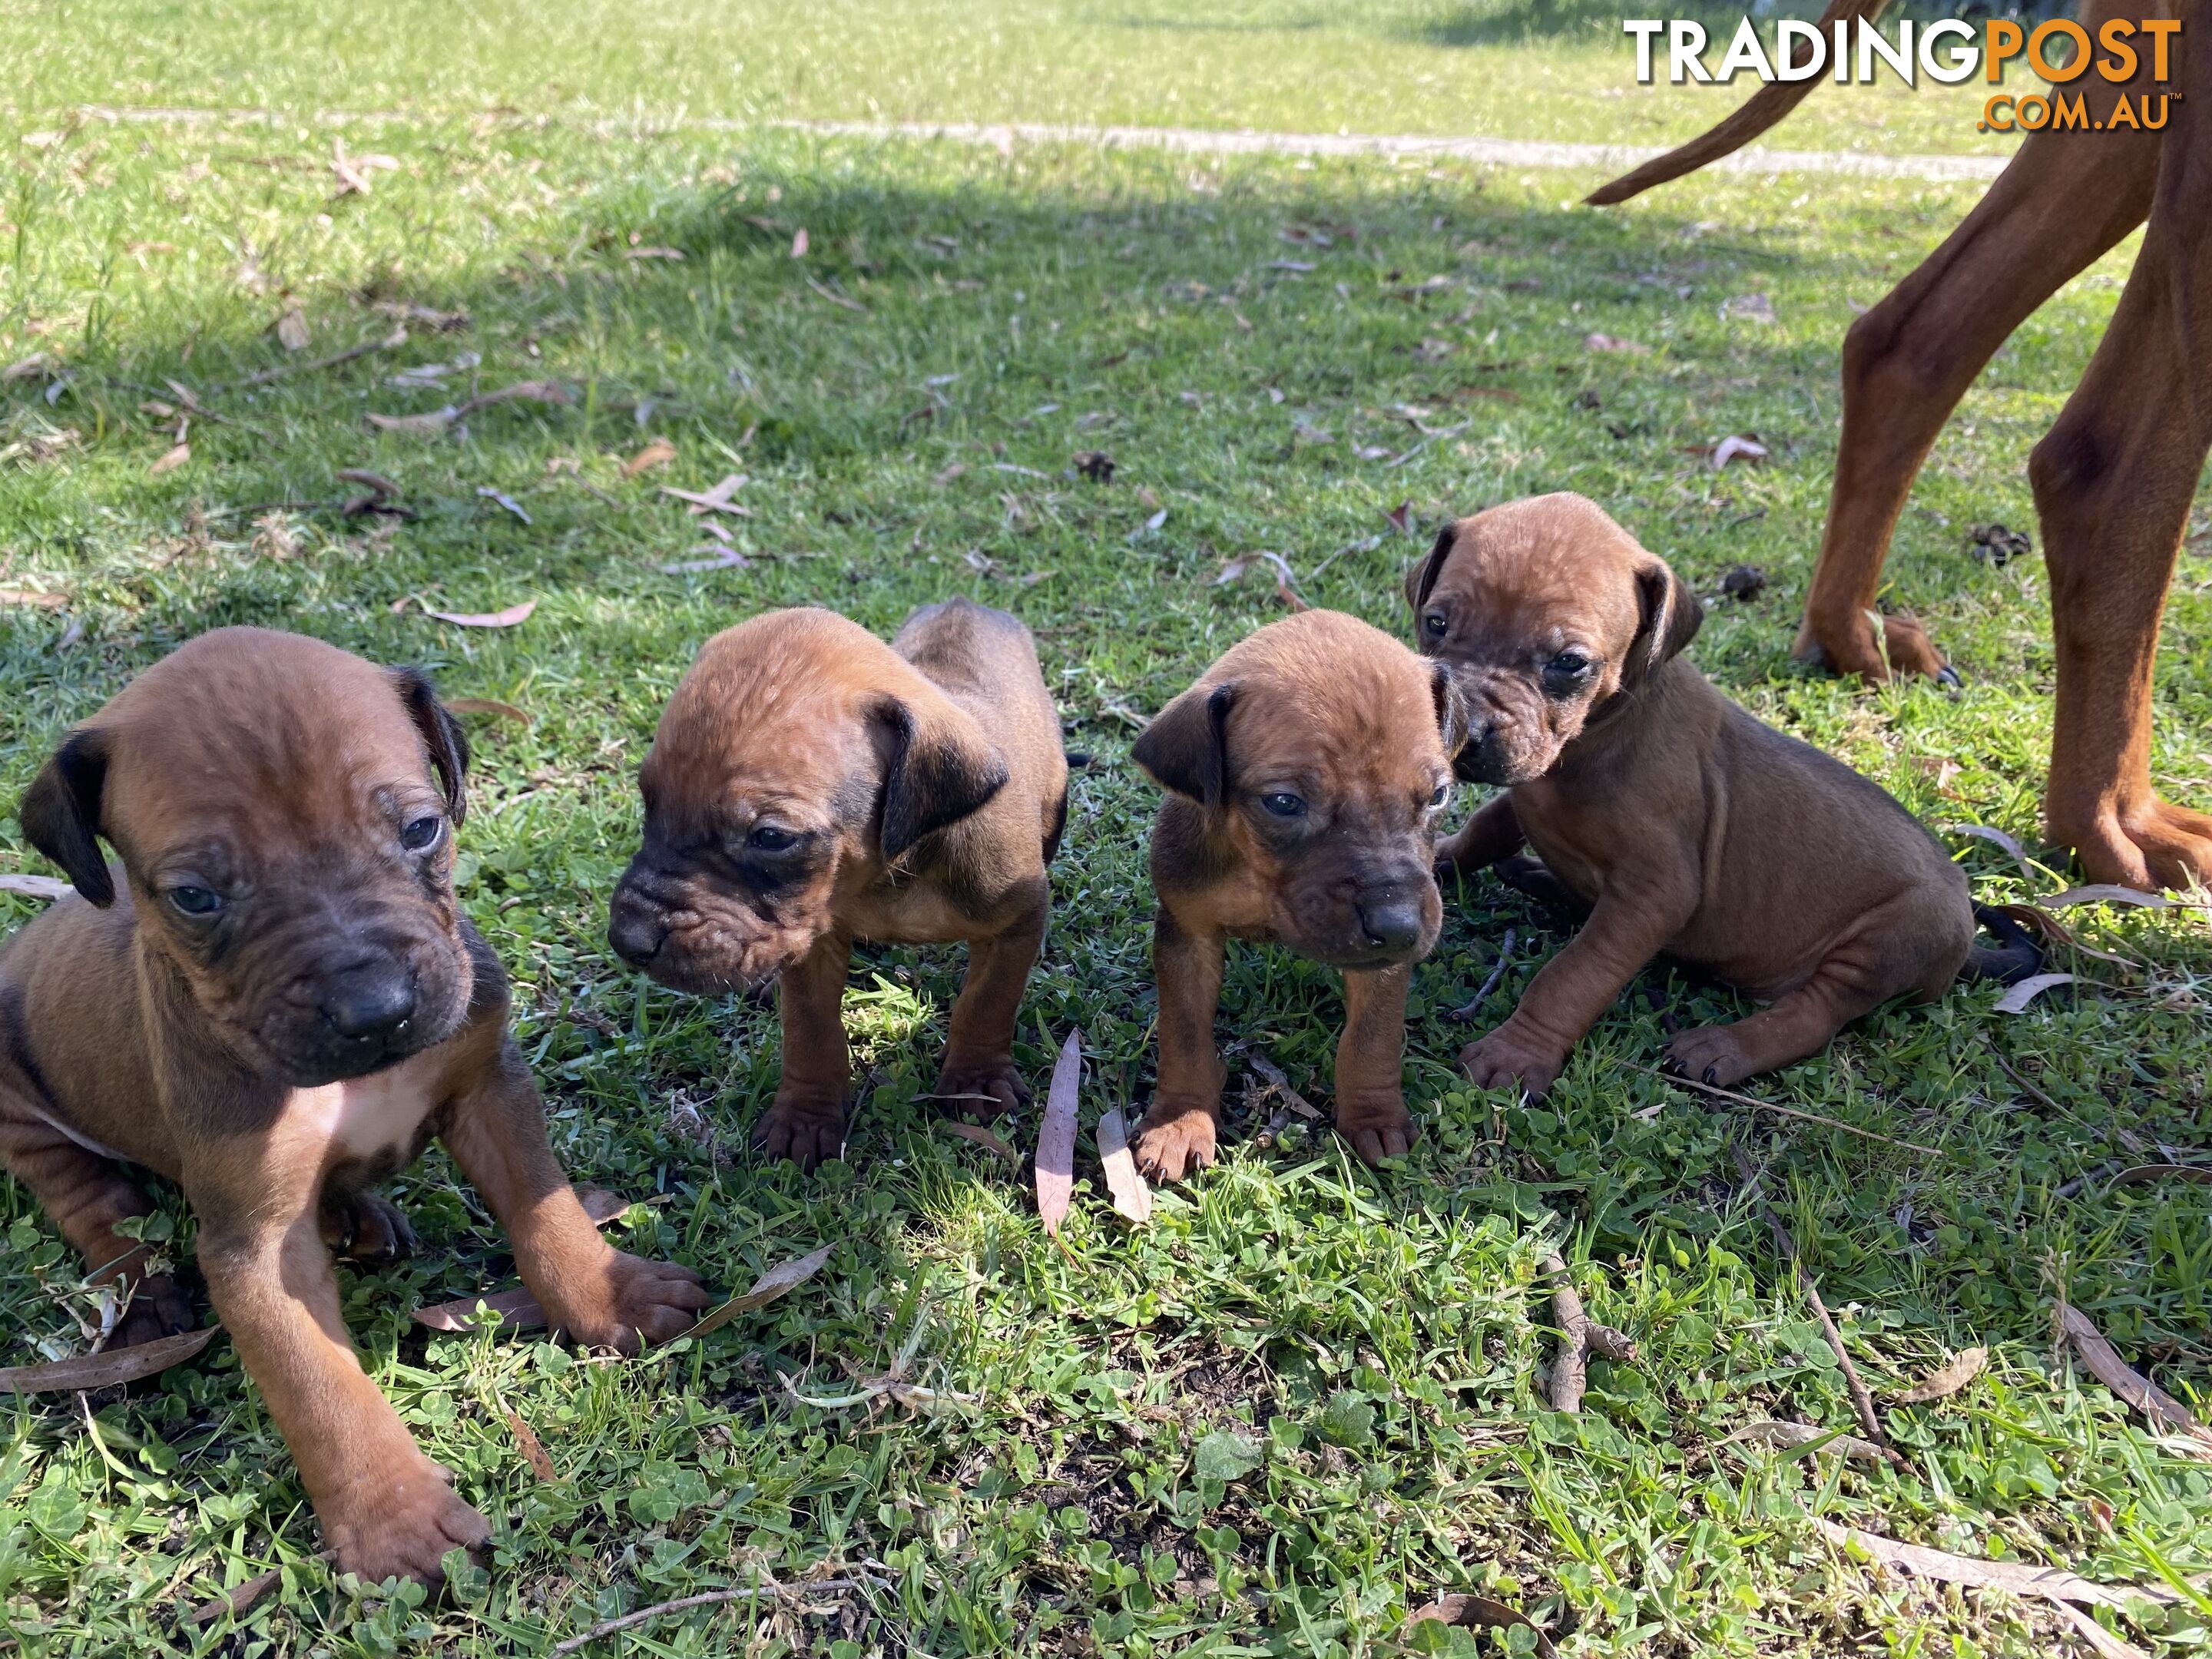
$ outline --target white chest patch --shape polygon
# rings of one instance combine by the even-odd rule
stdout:
[[[371,1076],[293,1091],[287,1100],[282,1119],[288,1133],[323,1149],[323,1164],[409,1152],[420,1123],[436,1104],[442,1066],[428,1054]]]

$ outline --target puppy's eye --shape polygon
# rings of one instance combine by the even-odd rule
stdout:
[[[218,894],[206,888],[186,884],[167,890],[166,896],[172,907],[182,915],[198,919],[211,916],[222,908],[223,901]]]
[[[1423,617],[1423,626],[1425,633],[1430,638],[1442,638],[1446,630],[1446,619],[1441,612],[1430,612]]]
[[[1431,808],[1441,807],[1448,799],[1449,787],[1448,783],[1439,783],[1431,796],[1428,804]]]
[[[419,852],[427,850],[435,845],[443,832],[444,819],[434,815],[427,815],[408,823],[402,830],[400,837],[403,846],[410,851]]]
[[[1590,659],[1581,651],[1571,648],[1556,655],[1547,665],[1547,672],[1565,678],[1577,677],[1588,669]]]
[[[1286,792],[1273,792],[1262,796],[1260,803],[1271,815],[1284,818],[1295,818],[1304,814],[1307,810],[1306,803],[1297,795]]]
[[[775,825],[762,824],[754,828],[747,836],[747,846],[753,850],[766,853],[775,853],[787,850],[798,844],[800,838],[795,832]]]

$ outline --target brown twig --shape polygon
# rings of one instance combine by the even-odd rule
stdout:
[[[574,1652],[596,1641],[647,1622],[662,1614],[738,1601],[757,1600],[763,1594],[778,1596],[803,1592],[848,1590],[863,1588],[857,1580],[833,1579],[788,1588],[764,1577],[754,1587],[706,1592],[659,1603],[604,1621],[580,1635],[561,1642],[548,1651],[556,1658]]]
[[[1905,1457],[1890,1443],[1881,1424],[1871,1396],[1820,1293],[1816,1282],[1800,1256],[1794,1239],[1759,1188],[1760,1172],[1741,1146],[1731,1141],[1730,1149],[1736,1167],[1784,1257],[1790,1261],[1826,1341],[1839,1363],[1856,1413],[1867,1437],[1894,1467],[1910,1468]]]
[[[1553,1410],[1578,1414],[1585,1389],[1589,1322],[1563,1259],[1554,1251],[1541,1258],[1540,1268],[1552,1282],[1554,1322],[1561,1334],[1560,1348],[1552,1368],[1547,1393]]]
[[[220,390],[237,390],[264,385],[295,374],[317,372],[343,364],[366,356],[405,345],[409,337],[404,326],[388,335],[308,362],[283,364],[247,376]]]
[[[1509,927],[1502,939],[1497,960],[1475,994],[1466,1003],[1448,1012],[1443,1018],[1453,1023],[1467,1023],[1475,1018],[1485,1003],[1501,981],[1510,964],[1517,940],[1516,930]]]
[[[1643,1065],[1638,1067],[1659,1078],[1713,1097],[1782,1116],[1795,1118],[1933,1158],[1945,1157],[1940,1150],[1866,1129],[1839,1120],[1741,1094],[1656,1066]]]

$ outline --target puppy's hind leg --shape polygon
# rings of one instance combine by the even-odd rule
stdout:
[[[1031,900],[1007,928],[997,935],[971,942],[968,972],[952,1011],[943,1066],[933,1094],[951,1109],[969,1117],[990,1117],[1026,1105],[1031,1097],[1011,1054],[1022,999],[1046,931],[1049,896],[1041,878]]]
[[[125,1346],[192,1329],[197,1323],[190,1300],[167,1273],[145,1274],[149,1247],[117,1231],[117,1224],[151,1214],[154,1207],[143,1194],[112,1163],[67,1139],[0,1083],[0,1165],[23,1183],[86,1263],[91,1283],[120,1283],[130,1294],[110,1346]]]
[[[1817,968],[1808,981],[1753,1016],[1731,1024],[1699,1027],[1678,1034],[1668,1045],[1668,1064],[1680,1074],[1721,1087],[1820,1053],[1847,1023],[1908,992],[1929,1000],[1950,983],[1966,954],[1967,933],[1930,929],[1929,907],[1943,900],[1915,891],[1874,908]]]

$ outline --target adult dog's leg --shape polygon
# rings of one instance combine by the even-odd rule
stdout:
[[[2146,240],[2115,314],[2081,385],[2031,462],[2051,580],[2057,684],[2053,755],[2045,815],[2051,836],[2075,848],[2091,878],[2142,887],[2212,882],[2212,817],[2167,804],[2154,793],[2149,774],[2153,676],[2160,618],[2193,494],[2212,440],[2212,118],[2194,99],[2175,101]],[[2183,80],[2212,97],[2212,37],[2199,30],[2183,41]]]
[[[1892,672],[1938,674],[1946,665],[1917,623],[1902,616],[1886,618],[1882,641],[1869,622],[1891,538],[1915,478],[1954,408],[2000,344],[2057,289],[2141,223],[2151,201],[2160,134],[2054,132],[2033,133],[1980,203],[1937,251],[1846,331],[1842,358],[1844,419],[1828,518],[1795,651],[1799,657],[1876,683]],[[2086,94],[2100,115],[2112,94],[2105,89]]]

